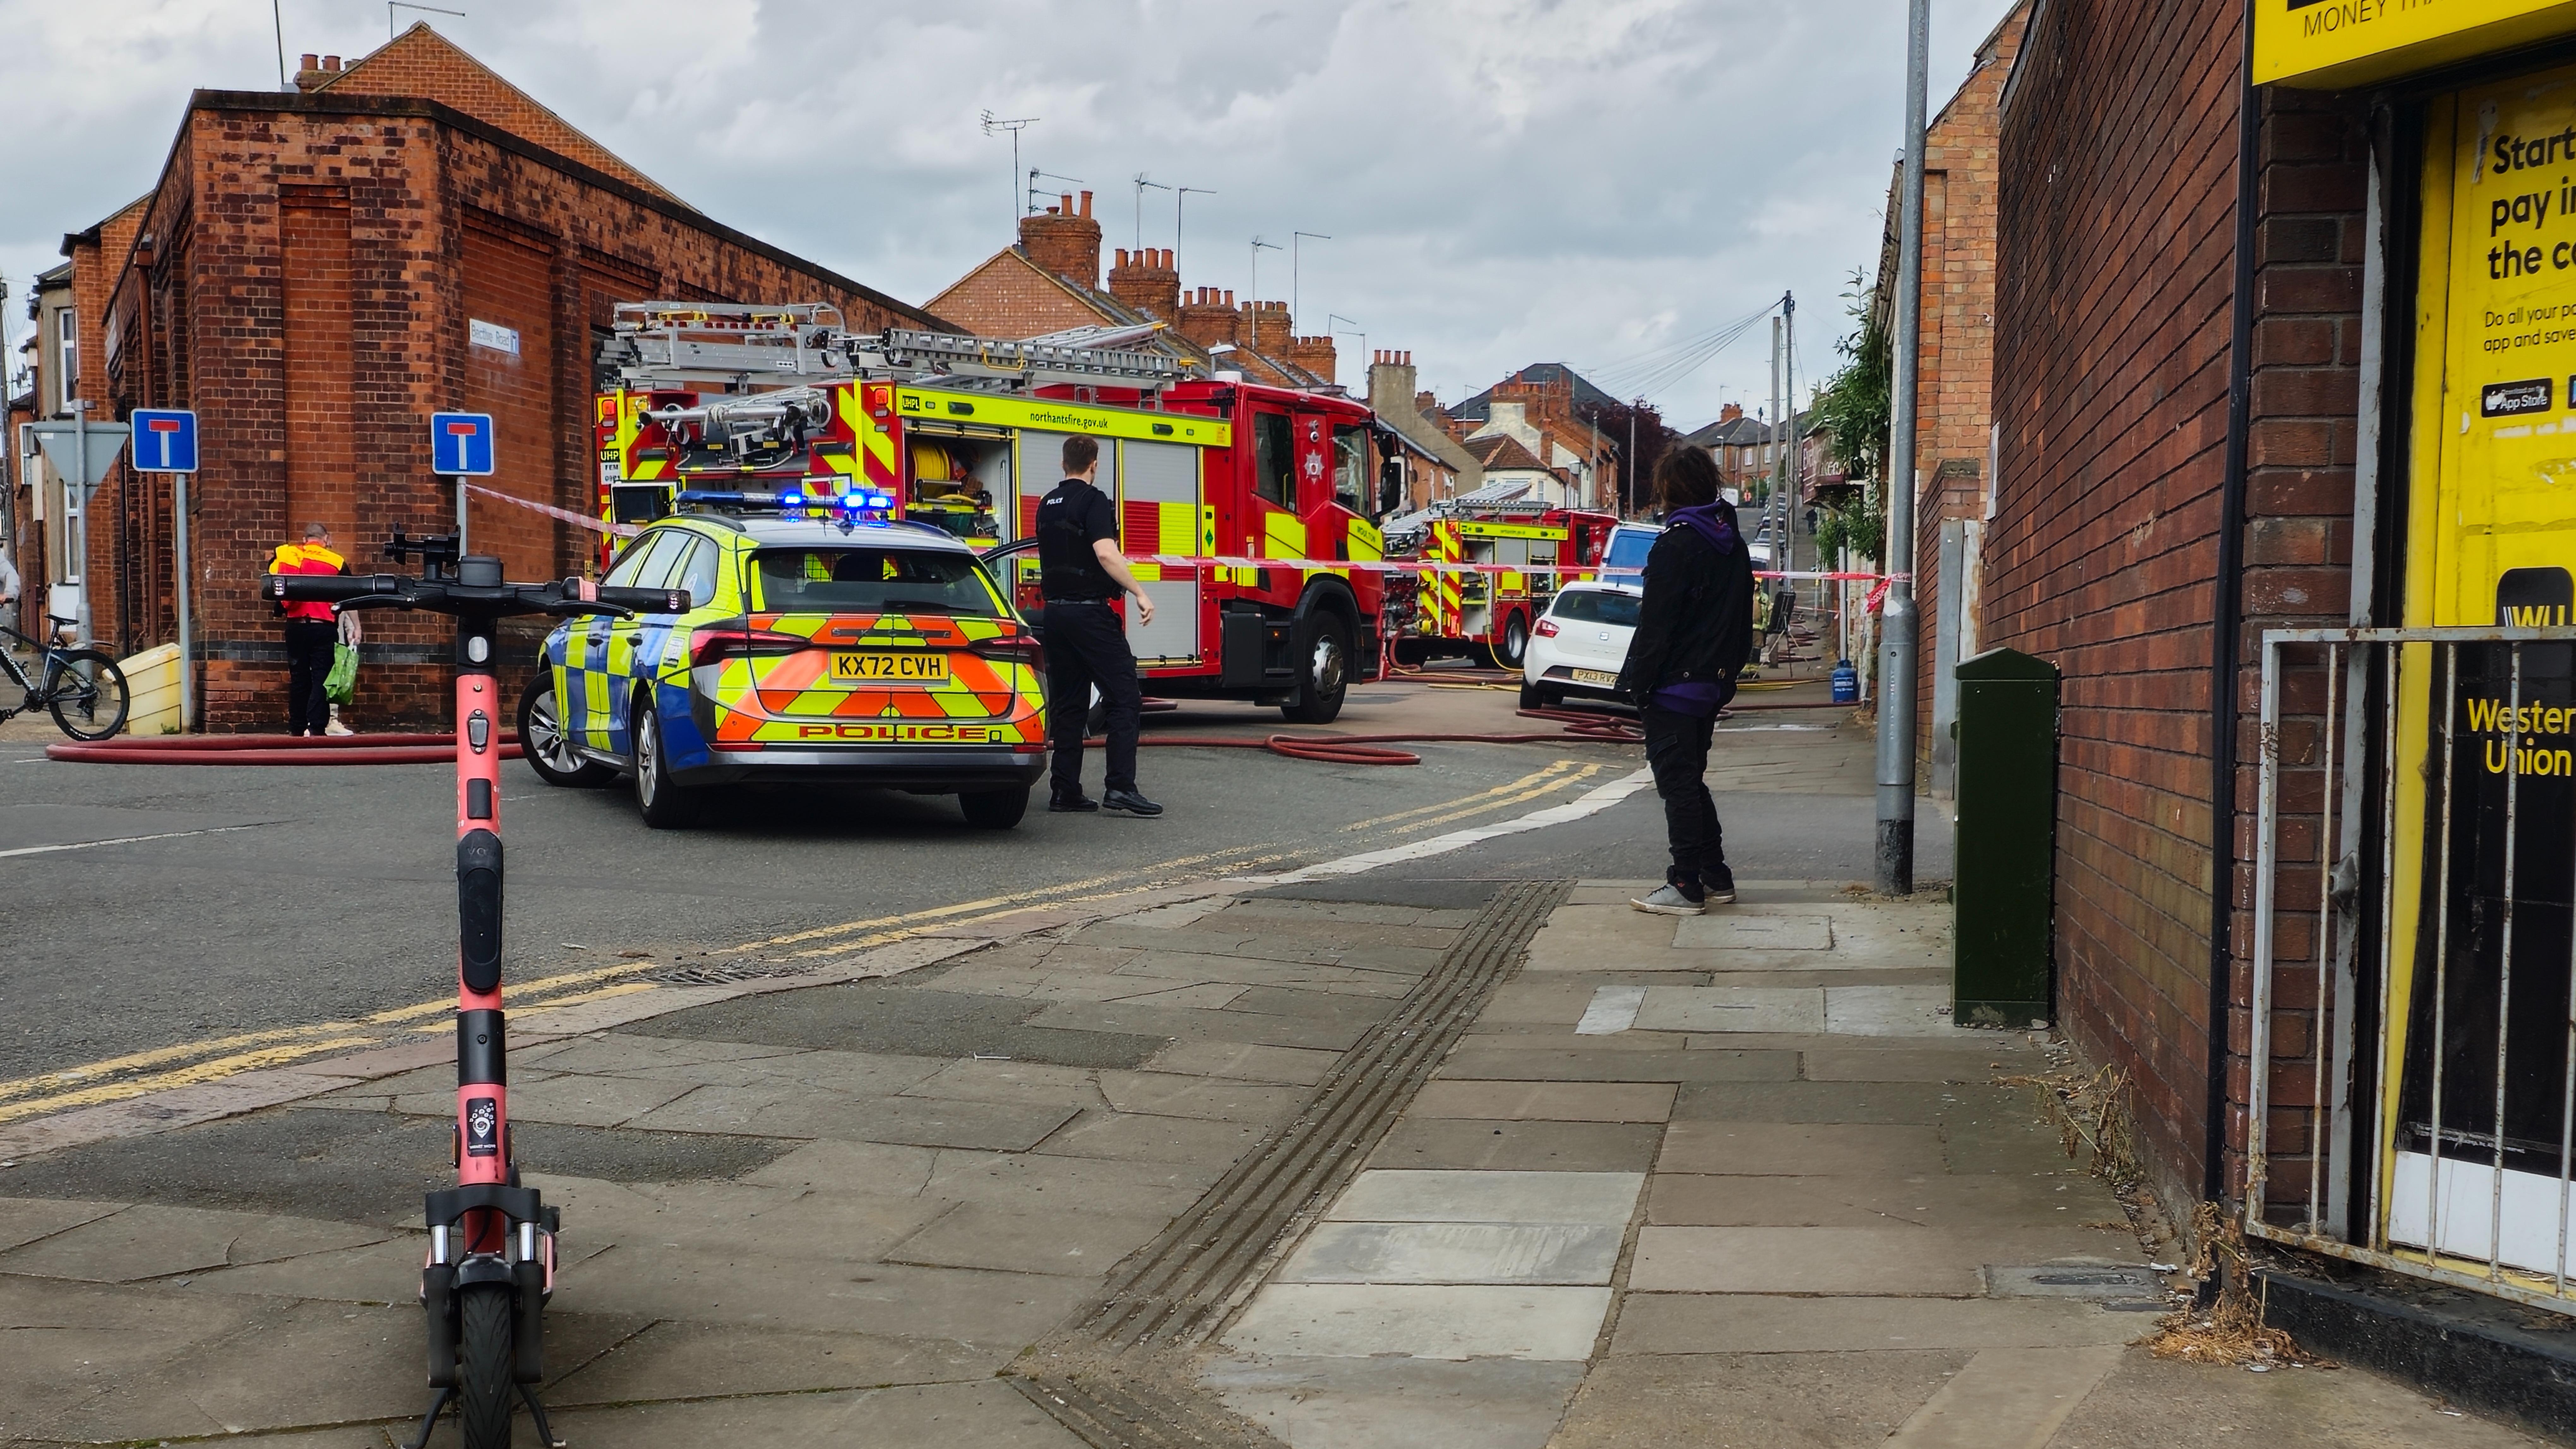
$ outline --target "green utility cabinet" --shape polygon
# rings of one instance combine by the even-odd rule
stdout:
[[[2059,671],[2046,661],[2010,649],[1995,649],[1956,664],[1956,808],[1953,1021],[1962,1026],[2023,1028],[2053,1020],[2053,856],[2057,792]]]

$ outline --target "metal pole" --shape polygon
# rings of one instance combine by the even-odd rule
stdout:
[[[1910,895],[1914,876],[1915,657],[1918,622],[1910,577],[1913,558],[1913,506],[1917,484],[1916,439],[1927,99],[1929,0],[1910,0],[1902,201],[1895,316],[1886,558],[1881,565],[1892,578],[1884,602],[1876,760],[1877,830],[1874,885],[1882,895]]]
[[[1803,493],[1803,447],[1795,395],[1794,293],[1784,293],[1782,364],[1784,407],[1790,423],[1792,453],[1784,462],[1785,485],[1781,506],[1779,566],[1785,571],[1796,570],[1795,521]],[[1795,581],[1783,581],[1793,597],[1797,591]],[[1788,642],[1784,634],[1783,644],[1785,652]]]
[[[182,733],[192,732],[195,720],[193,650],[191,619],[189,503],[188,498],[189,474],[174,473],[174,589],[180,654],[180,717]]]
[[[89,538],[94,491],[86,443],[85,428],[87,399],[73,399],[67,404],[75,423],[75,483],[81,498],[80,557],[78,561],[81,580],[76,617],[76,643],[85,648],[92,643],[91,571],[88,566]],[[76,379],[67,379],[67,386],[77,386]]]
[[[470,552],[468,534],[468,481],[466,476],[460,474],[452,480],[455,487],[458,552],[460,557]]]
[[[1780,380],[1779,357],[1781,338],[1779,317],[1771,318],[1771,352],[1770,356],[1768,449],[1766,459],[1766,493],[1762,507],[1757,516],[1761,523],[1767,524],[1772,506],[1772,495],[1776,493],[1778,449],[1780,434]]]

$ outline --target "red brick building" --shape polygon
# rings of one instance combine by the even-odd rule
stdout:
[[[1020,219],[1018,241],[976,266],[925,305],[977,335],[1020,339],[1091,326],[1121,328],[1160,322],[1167,329],[1151,344],[1171,353],[1196,372],[1235,371],[1254,382],[1299,390],[1335,385],[1337,350],[1331,336],[1294,337],[1286,302],[1235,301],[1232,293],[1204,287],[1185,294],[1171,249],[1119,249],[1102,287],[1102,229],[1092,214],[1093,193],[1063,194],[1058,205]]]
[[[1995,514],[1985,530],[1982,641],[2046,657],[2064,671],[2054,899],[2058,1019],[2091,1054],[2125,1071],[2140,1147],[2170,1205],[2235,1196],[2242,1188],[2248,1028],[2256,643],[2264,627],[2347,623],[2354,521],[2367,108],[2359,101],[2243,86],[2242,6],[2197,0],[2115,20],[2072,5],[2041,6],[1999,96],[2001,158],[1993,371]],[[2309,1039],[2293,1011],[2275,1041],[2297,1055]]]
[[[111,417],[139,406],[191,406],[200,413],[204,467],[193,488],[196,635],[202,661],[203,717],[212,729],[275,728],[284,673],[277,627],[252,592],[269,550],[311,520],[324,521],[362,568],[391,530],[449,532],[453,496],[425,471],[425,415],[438,409],[492,412],[499,438],[497,492],[585,516],[596,512],[589,417],[596,350],[616,302],[653,298],[833,302],[855,328],[942,324],[933,316],[723,225],[690,207],[421,24],[347,69],[309,57],[296,92],[195,92],[152,192],[66,242],[81,335],[77,394]],[[100,488],[89,519],[87,573],[97,636],[123,653],[175,638],[166,484],[120,470]],[[431,624],[373,614],[354,721],[363,727],[433,716],[443,707]],[[589,534],[534,509],[478,495],[469,508],[472,547],[501,555],[512,578],[578,572],[592,555]]]

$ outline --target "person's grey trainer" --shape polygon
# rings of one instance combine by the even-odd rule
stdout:
[[[1633,908],[1643,912],[1666,915],[1696,915],[1704,913],[1704,902],[1687,896],[1676,885],[1666,884],[1647,896],[1631,900]]]

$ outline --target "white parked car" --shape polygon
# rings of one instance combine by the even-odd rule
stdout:
[[[1615,685],[1640,616],[1642,586],[1628,583],[1573,583],[1562,589],[1534,627],[1524,657],[1521,708],[1554,707],[1569,697],[1616,699]]]

